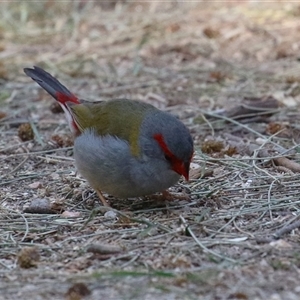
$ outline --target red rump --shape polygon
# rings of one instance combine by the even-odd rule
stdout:
[[[65,106],[66,106],[66,102],[71,102],[75,104],[80,104],[80,103],[78,99],[75,95],[71,94],[70,96],[60,92],[56,92],[56,97],[57,101],[58,101]]]
[[[174,155],[170,150],[166,144],[164,138],[162,134],[155,134],[153,137],[158,143],[163,151],[167,160],[171,163],[172,169],[174,171],[180,175],[183,175],[188,182],[189,177],[188,170],[189,172],[189,168],[187,168],[185,163]]]
[[[71,94],[70,96],[60,92],[56,92],[56,98],[57,100],[61,105],[66,114],[67,119],[70,127],[73,133],[77,136],[81,133],[81,132],[77,124],[74,119],[72,114],[70,111],[70,109],[66,103],[71,102],[75,104],[80,104],[79,100],[78,99],[75,95]]]

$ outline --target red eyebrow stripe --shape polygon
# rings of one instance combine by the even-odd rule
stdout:
[[[163,137],[162,134],[155,134],[153,137],[158,143],[162,149],[164,153],[170,157],[171,158],[176,158],[172,152],[171,152],[167,146]]]
[[[188,171],[189,165],[189,163],[187,168],[186,165],[186,164],[175,156],[169,149],[165,142],[164,138],[163,138],[162,134],[155,134],[153,137],[158,143],[162,149],[165,155],[169,157],[171,165],[173,170],[179,174],[182,175],[188,180],[189,176]]]

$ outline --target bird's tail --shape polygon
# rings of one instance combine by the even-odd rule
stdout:
[[[54,98],[63,105],[67,102],[72,102],[77,104],[81,103],[80,102],[77,97],[73,94],[63,85],[55,78],[50,74],[41,68],[34,66],[34,68],[24,68],[24,71],[26,75],[30,77],[36,82],[44,89]]]
[[[25,68],[24,71],[26,75],[30,77],[36,82],[44,89],[54,98],[58,101],[62,108],[65,113],[67,120],[72,131],[75,135],[79,135],[80,131],[75,121],[71,110],[69,104],[80,104],[79,99],[73,94],[63,85],[55,78],[50,74],[41,68],[35,66],[34,68]]]

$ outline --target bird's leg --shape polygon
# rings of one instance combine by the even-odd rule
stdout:
[[[96,189],[96,192],[103,206],[110,207],[110,206],[107,202],[101,191],[101,190]]]

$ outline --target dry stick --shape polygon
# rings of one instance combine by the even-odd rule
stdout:
[[[9,175],[10,175],[16,172],[29,158],[29,156],[26,156],[28,157],[24,157],[26,158],[22,160],[24,161],[20,161],[22,162],[20,163],[11,171],[5,174],[1,179],[2,179],[8,176]]]
[[[213,234],[209,237],[213,238],[225,228],[236,219],[236,217],[240,216],[240,212],[242,211],[245,206],[246,205],[242,205],[238,212],[233,216],[232,217],[229,221],[220,228]]]
[[[206,112],[205,113],[205,114],[213,117],[222,119],[234,124],[243,128],[247,130],[264,139],[266,139],[266,136],[256,131],[248,126],[241,123],[233,119],[227,117],[212,113]],[[278,144],[277,144],[269,139],[270,143],[278,147]],[[270,137],[273,137],[275,135],[279,134],[277,133],[275,133],[275,134]],[[285,150],[287,150],[282,147],[281,148]]]
[[[20,148],[18,147],[23,146],[27,144],[32,142],[31,139],[30,141],[26,141],[22,143],[11,145],[13,146],[9,146],[5,148],[0,149],[0,153],[3,152],[16,148]]]
[[[280,229],[276,231],[273,235],[274,238],[276,239],[280,239],[282,235],[289,233],[293,230],[299,227],[300,227],[300,220],[296,221],[289,225],[287,225]]]
[[[20,163],[11,171],[5,174],[1,179],[7,177],[7,176],[12,174],[16,172],[29,158],[29,156],[26,156],[28,157],[24,157],[26,158]],[[29,153],[28,149],[26,147],[22,147],[24,150],[25,148],[26,153]]]
[[[44,154],[48,153],[60,151],[72,150],[74,148],[72,147],[64,147],[60,148],[50,149],[45,150],[29,152],[23,153],[11,154],[7,157],[13,157],[22,156],[29,155],[27,156],[34,155]],[[0,152],[3,151],[5,150],[0,150]]]
[[[51,156],[47,155],[45,157],[41,156],[38,156],[36,157],[47,162],[48,163],[59,163],[67,161],[69,161],[73,162],[74,160],[73,158],[57,156],[57,159],[55,156]]]
[[[147,220],[143,219],[141,219],[133,218],[120,211],[117,210],[110,207],[101,206],[100,208],[92,210],[89,217],[79,230],[80,231],[85,228],[90,221],[94,218],[96,214],[100,211],[100,212],[104,210],[109,211],[113,211],[118,217],[118,215],[123,217],[135,223],[144,224],[148,226],[149,227],[156,227],[163,230],[164,231],[168,232],[172,232],[170,229],[162,225],[157,223],[153,223]]]
[[[198,239],[194,233],[190,228],[187,222],[183,216],[181,215],[180,214],[180,218],[185,227],[185,228],[192,237],[197,244],[203,249],[203,252],[212,254],[214,256],[222,259],[225,260],[229,261],[233,263],[237,263],[237,261],[235,260],[222,255],[212,250],[211,250],[201,243],[199,239]]]
[[[257,161],[253,160],[253,166],[266,174],[274,179],[270,185],[270,186],[268,190],[268,204],[270,216],[271,220],[273,220],[271,205],[270,201],[271,197],[271,192],[273,185],[278,179],[265,170],[258,167],[255,162]],[[272,137],[273,137],[280,133],[280,131],[276,133],[268,138],[259,148],[254,150],[254,157],[260,156],[261,157],[270,159],[267,151],[265,151],[262,149],[264,145],[268,142],[273,142],[271,141]],[[289,162],[291,161],[286,158],[283,158],[284,160]],[[282,159],[282,157],[280,157],[276,159],[278,160],[277,161]],[[263,154],[259,152],[262,152],[259,150],[263,150]],[[273,161],[276,161],[274,158]]]
[[[272,160],[274,160],[274,158],[270,157],[268,151],[263,148],[268,142],[274,144],[271,139],[280,133],[282,131],[279,131],[277,132],[266,139],[265,137],[265,142],[259,147],[257,149],[255,145],[255,149],[253,151],[253,155],[255,158],[258,157],[265,159]],[[253,166],[262,172],[266,173],[266,174],[274,179],[274,181],[277,181],[276,177],[271,174],[264,169],[258,167],[255,160],[253,160]],[[291,149],[286,150],[287,149],[283,149],[286,151],[283,152],[287,152],[291,150]],[[281,150],[277,149],[278,152],[282,152]],[[278,148],[278,146],[276,143],[276,148]],[[279,156],[282,157],[283,153]]]
[[[0,265],[1,265],[6,268],[9,269],[11,269],[11,267],[5,264],[0,260]]]
[[[51,172],[47,172],[45,173],[36,173],[32,175],[15,178],[14,179],[3,182],[0,182],[0,186],[8,184],[19,181],[29,179],[40,177],[47,176],[51,174]],[[58,174],[60,173],[64,173],[64,171],[60,171],[62,172],[57,172]]]
[[[37,143],[43,147],[45,146],[45,144],[42,139],[40,134],[39,133],[39,132],[35,124],[32,120],[29,120],[30,125],[32,129],[37,142],[39,142]]]
[[[294,149],[295,148],[299,147],[299,145],[296,145],[288,149],[283,149],[286,150],[277,155],[269,156],[262,156],[260,153],[259,156],[253,157],[251,157],[251,160],[261,160],[262,158],[266,158],[270,160],[274,160],[274,159],[283,157],[288,152]],[[237,160],[236,158],[227,157],[223,158],[216,158],[206,155],[201,154],[204,157],[205,161],[210,162],[210,163],[222,161],[223,162],[236,162]],[[244,161],[249,161],[249,157],[242,157],[238,159],[240,163]],[[249,166],[247,165],[245,164],[245,166]],[[199,161],[201,161],[200,159]]]
[[[20,214],[23,219],[25,223],[25,232],[23,238],[22,237],[21,242],[23,242],[26,238],[28,234],[29,230],[28,222],[25,216],[23,215],[25,214]]]
[[[232,173],[232,171],[229,171],[224,174],[218,175],[212,178],[207,179],[205,180],[205,184],[209,183],[210,182],[214,182],[222,178],[226,177]],[[196,188],[200,185],[204,185],[204,181],[200,181],[191,187],[194,189]]]
[[[244,230],[240,228],[239,227],[236,223],[236,222],[237,221],[233,220],[234,227],[240,232],[249,236],[252,238],[256,237],[251,233]]]
[[[95,233],[89,234],[85,234],[80,236],[71,236],[65,239],[58,243],[60,246],[65,243],[67,242],[76,240],[77,241],[81,239],[84,239],[94,237],[98,237],[102,235],[109,234],[116,234],[120,233],[120,229],[111,230],[110,228],[110,230],[100,231]],[[140,229],[134,228],[136,229],[131,229],[131,228],[129,229],[122,229],[122,233],[134,233],[138,231],[139,230],[140,232]],[[79,229],[80,231],[80,228]]]
[[[205,117],[205,114],[201,113],[201,116],[203,119],[208,125],[211,130],[212,134],[213,137],[215,135],[215,131],[213,126],[209,120]]]
[[[277,180],[273,180],[270,185],[270,188],[269,186],[267,197],[268,195],[268,204],[270,219],[272,223],[273,221],[273,217],[271,205],[271,193],[273,185]]]
[[[277,151],[279,151],[281,155],[279,156],[277,156],[269,157],[267,152],[265,151],[262,152],[264,153],[257,153],[259,157],[263,158],[267,158],[271,160],[277,165],[285,167],[294,172],[300,172],[300,164],[291,160],[283,156],[284,155],[288,152],[299,146],[298,144],[297,144],[293,146],[293,147],[282,152],[277,149]],[[277,135],[283,131],[284,130],[280,130],[268,138],[266,141],[259,149],[261,149],[268,141],[271,142],[271,138]]]
[[[271,191],[274,184],[276,182],[281,179],[277,178],[265,170],[260,168],[256,165],[255,161],[253,161],[253,166],[261,171],[262,171],[267,174],[274,179],[270,185],[269,189],[268,190],[268,203],[270,218],[272,222],[273,218],[271,204],[270,200],[271,198]],[[261,148],[268,142],[271,142],[271,138],[275,136],[281,132],[281,130],[268,138],[264,144],[262,144],[259,148],[254,150],[254,156],[259,156],[263,158],[269,158],[267,151],[266,151]],[[296,171],[298,165],[298,173],[300,169],[298,164],[296,163],[294,164],[288,159],[284,157],[277,157],[279,158],[274,158],[272,159],[275,163],[280,164],[277,162],[283,162],[283,161],[287,164],[284,166],[287,166],[292,170],[294,169]],[[264,150],[263,151],[263,153],[260,153],[260,150]]]
[[[192,202],[187,203],[180,205],[176,205],[169,207],[161,207],[157,208],[145,209],[137,210],[133,212],[135,214],[146,213],[158,211],[161,211],[173,209],[175,210],[176,209],[189,207],[197,204],[198,202],[199,201],[194,201]],[[208,193],[203,193],[206,194]]]
[[[81,198],[84,199],[74,205],[70,207],[71,212],[73,210],[75,209],[73,208],[76,208],[81,205],[81,204],[85,202],[95,195],[95,193],[91,193],[88,197],[85,197],[84,193],[86,192],[84,190],[81,194]]]
[[[262,237],[256,237],[256,242],[259,243],[269,243],[275,240],[276,240],[280,239],[283,235],[289,233],[293,230],[300,227],[300,220],[296,221],[295,221],[288,225],[286,225],[280,229],[275,232],[272,236]]]
[[[131,264],[138,259],[141,255],[141,253],[139,253],[136,255],[131,259],[127,262],[126,262],[120,266],[120,269],[123,269]]]

